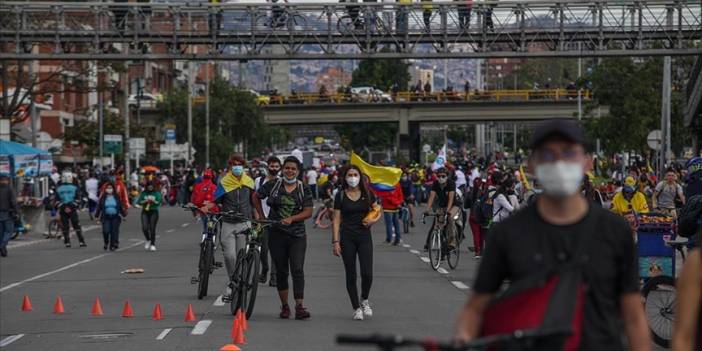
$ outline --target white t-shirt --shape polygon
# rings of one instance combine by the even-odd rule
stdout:
[[[306,176],[307,176],[308,185],[316,185],[317,183],[318,173],[313,169],[312,169],[308,171]]]
[[[505,219],[511,215],[511,213],[518,209],[518,200],[515,195],[511,195],[505,196],[504,194],[500,194],[493,200],[493,222],[496,223],[501,221]]]
[[[467,182],[465,174],[463,171],[457,169],[455,172],[456,176],[456,187],[459,187],[467,184]]]
[[[89,199],[94,201],[98,201],[98,180],[95,178],[90,178],[85,181],[86,190],[88,194]]]

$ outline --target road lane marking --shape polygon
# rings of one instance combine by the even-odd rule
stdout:
[[[453,285],[457,288],[462,290],[466,290],[469,289],[469,286],[460,281],[451,281],[452,285]]]
[[[191,333],[191,335],[202,335],[206,332],[207,328],[211,325],[212,321],[210,320],[201,320],[196,324]]]
[[[54,242],[58,240],[55,238],[46,238],[42,239],[38,239],[25,242],[11,242],[6,246],[10,249],[22,248],[23,247],[35,245],[41,243],[50,242]],[[83,233],[91,231],[101,227],[97,225],[86,226],[82,231]],[[76,236],[73,232],[71,235],[72,238]]]
[[[417,255],[418,255],[421,253],[417,250],[410,250],[410,253]]]
[[[190,223],[183,223],[181,226],[184,228],[188,226],[189,226]]]
[[[13,335],[0,340],[0,348],[3,347],[5,347],[18,340],[24,336],[26,334],[19,334],[17,335]]]
[[[221,295],[219,295],[215,301],[214,300],[213,306],[218,306],[216,307],[225,306],[225,304],[223,300],[223,296]]]
[[[430,259],[427,257],[420,256],[420,258],[423,262],[428,263],[430,262]]]
[[[165,338],[172,330],[172,328],[165,328],[156,338],[156,340],[161,340],[165,339]]]
[[[409,248],[412,246],[408,244],[403,244],[403,247],[405,248]]]
[[[170,229],[166,230],[166,233],[170,233],[175,231],[175,229]]]
[[[447,274],[449,273],[445,268],[441,267],[437,269],[438,272],[442,274]]]
[[[99,255],[59,268],[55,270],[38,275],[18,282],[10,284],[4,287],[0,288],[0,293],[8,290],[22,285],[29,282],[44,278],[51,275],[70,269],[75,267],[101,258],[109,255],[112,253],[104,253]],[[141,241],[120,249],[115,251],[123,251],[142,244],[146,241],[141,240]]]

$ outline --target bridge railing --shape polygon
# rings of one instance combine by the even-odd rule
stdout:
[[[529,90],[494,90],[463,92],[415,92],[405,91],[394,94],[372,94],[368,95],[341,93],[322,94],[309,92],[293,94],[287,96],[277,95],[270,96],[269,105],[301,105],[324,104],[389,103],[445,103],[468,102],[503,102],[536,101],[561,101],[574,100],[578,98],[578,90],[572,89],[533,89]],[[583,100],[588,101],[592,99],[592,91],[583,89],[580,93]]]

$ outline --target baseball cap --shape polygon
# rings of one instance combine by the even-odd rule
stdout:
[[[587,142],[584,131],[578,122],[572,120],[560,119],[552,119],[539,123],[536,127],[530,141],[529,146],[532,150],[536,149],[549,139],[555,136],[561,137],[572,142],[583,145],[587,148]]]

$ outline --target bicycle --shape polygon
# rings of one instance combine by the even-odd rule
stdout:
[[[391,351],[402,348],[418,348],[428,351],[459,351],[482,350],[518,350],[522,351],[539,349],[538,342],[550,341],[553,338],[565,338],[573,332],[567,327],[563,328],[523,330],[518,330],[511,333],[489,336],[463,343],[449,342],[442,343],[433,338],[419,339],[410,339],[399,336],[372,334],[368,336],[362,335],[354,335],[338,334],[336,340],[337,344],[344,345],[372,345],[376,346],[383,351]]]
[[[448,236],[446,232],[446,228],[448,217],[448,213],[445,212],[440,214],[423,214],[421,223],[426,224],[425,217],[435,217],[434,223],[432,225],[428,250],[429,254],[430,264],[433,269],[437,271],[441,264],[442,260],[445,259],[451,269],[455,269],[458,265],[460,254],[460,246],[462,231],[457,228],[456,244],[454,248],[449,248],[448,241]]]
[[[228,214],[233,214],[233,212],[215,213],[203,213],[200,209],[193,205],[184,205],[183,208],[187,210],[200,212],[205,217],[207,229],[202,238],[200,245],[200,253],[198,261],[198,277],[191,277],[191,284],[198,284],[197,291],[198,299],[202,299],[207,296],[210,276],[214,270],[222,267],[222,262],[215,261],[214,254],[216,250],[216,242],[221,226],[220,224],[222,217]]]
[[[297,27],[301,27],[302,32],[307,30],[307,19],[302,15],[290,9],[284,8],[281,6],[274,6],[271,15],[263,14],[257,17],[255,22],[257,27],[267,27],[272,29],[283,28],[294,30]]]
[[[230,286],[232,291],[231,295],[227,297],[223,297],[223,301],[230,303],[230,310],[233,316],[240,310],[244,312],[247,319],[251,317],[254,308],[259,282],[261,244],[260,237],[264,229],[269,226],[275,224],[280,224],[280,221],[248,219],[240,215],[231,216],[233,217],[254,224],[246,231],[247,239],[246,246],[238,251],[234,271],[231,277]]]
[[[63,229],[61,221],[58,218],[54,217],[49,221],[47,231],[48,229],[48,233],[44,236],[47,238],[54,238],[61,239],[62,237],[62,229]]]

